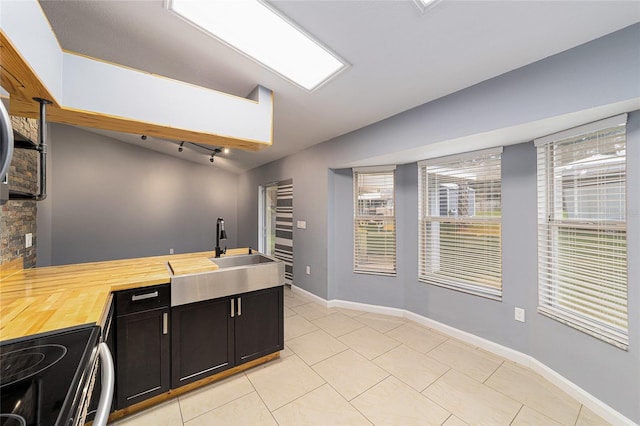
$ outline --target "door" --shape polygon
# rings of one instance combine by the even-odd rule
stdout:
[[[234,300],[227,297],[180,306],[172,307],[172,355],[171,384],[174,389],[184,385],[226,370],[234,365],[233,322],[230,305]]]
[[[276,232],[276,219],[277,197],[277,183],[261,186],[260,194],[260,206],[261,204],[260,227],[261,233],[259,243],[259,251],[269,256],[274,256],[275,252]]]
[[[284,349],[283,324],[283,286],[271,288],[242,294],[235,297],[236,308],[235,313],[235,365],[244,363]]]
[[[272,184],[261,186],[259,203],[260,207],[259,240],[259,250],[284,262],[285,266],[285,284],[291,285],[293,281],[293,183],[292,178]]]

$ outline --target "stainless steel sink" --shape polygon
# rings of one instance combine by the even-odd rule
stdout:
[[[171,306],[175,306],[244,293],[252,291],[284,285],[284,263],[277,259],[258,253],[253,254],[228,256],[220,258],[209,258],[219,266],[219,270],[181,275],[171,275]]]
[[[258,264],[267,263],[278,262],[278,260],[261,254],[257,252],[256,254],[246,255],[238,255],[226,257],[216,258],[210,258],[211,261],[216,264],[220,268],[228,268],[233,267],[254,265]]]

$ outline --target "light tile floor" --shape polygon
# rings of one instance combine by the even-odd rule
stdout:
[[[607,423],[575,400],[531,370],[401,318],[337,308],[327,309],[286,288],[285,293],[285,347],[279,359],[194,391],[117,422],[117,426],[276,425],[477,425],[602,425]]]

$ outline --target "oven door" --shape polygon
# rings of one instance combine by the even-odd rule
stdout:
[[[115,345],[115,331],[113,327],[114,308],[113,297],[111,297],[108,304],[109,309],[104,320],[100,325],[102,331],[101,338],[102,342],[106,343],[111,354],[113,354]],[[95,377],[95,383],[86,419],[87,422],[94,420],[98,408],[100,395],[102,394],[102,380],[101,378],[105,364],[101,360],[99,367],[99,373]],[[115,408],[115,387],[114,389],[112,401],[113,402],[109,408],[109,412],[112,412]]]
[[[101,342],[94,349],[92,353],[92,361],[85,370],[81,384],[78,388],[78,394],[72,410],[72,414],[67,421],[67,425],[80,426],[85,424],[94,392],[94,386],[99,373],[100,373],[101,386],[98,390],[99,394],[97,409],[94,413],[93,422],[93,426],[105,426],[111,411],[114,385],[114,379],[115,375],[113,362],[109,348],[106,343]]]

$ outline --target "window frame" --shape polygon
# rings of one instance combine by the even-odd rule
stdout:
[[[627,200],[629,184],[627,177],[627,144],[626,131],[627,113],[540,138],[534,141],[537,150],[538,232],[538,301],[537,312],[624,350],[628,350],[628,233]],[[558,174],[568,167],[559,160],[557,151],[574,143],[577,152],[595,139],[597,151],[592,148],[592,157],[602,155],[602,149],[615,149],[615,137],[603,138],[603,144],[597,140],[602,133],[616,131],[624,135],[624,155],[617,154],[623,170],[613,174],[611,167],[602,168],[594,177],[589,177],[589,184],[582,183],[581,178],[575,178],[571,188],[575,192],[589,190],[590,199],[583,195],[598,208],[594,214],[579,209],[577,194],[571,204],[565,199],[566,184],[563,177]],[[614,202],[617,194],[623,201],[623,206],[619,207],[620,218],[610,217],[609,206],[611,195],[610,182],[614,183],[621,194],[613,193]],[[622,278],[624,278],[624,305],[620,305],[618,299],[621,295]],[[596,160],[583,168],[592,173]],[[606,286],[597,278],[597,274],[605,275]],[[586,162],[582,157],[572,163]],[[626,326],[612,324],[626,321]],[[592,265],[594,258],[600,260],[596,265]],[[576,210],[572,215],[569,211],[570,206]],[[596,255],[584,255],[595,250]],[[617,180],[611,181],[611,176],[617,176]]]
[[[419,231],[418,251],[419,255],[418,268],[418,280],[424,283],[446,288],[456,291],[498,301],[502,301],[502,146],[487,149],[420,161],[418,165],[419,181],[418,189],[419,203],[418,221]],[[429,179],[429,169],[449,165],[461,167],[466,163],[484,159],[498,162],[492,166],[499,167],[499,195],[500,215],[476,215],[474,202],[473,215],[454,216],[442,215],[442,195],[438,192],[438,213],[429,208],[429,189],[432,183]],[[485,238],[498,237],[498,248],[493,250],[494,262],[486,266],[486,276],[477,262],[471,273],[461,273],[455,274],[433,271],[442,254],[442,241],[439,232],[437,237],[428,231],[434,223],[447,223],[455,229],[454,238],[448,241],[465,243],[472,248],[474,256],[480,252],[477,248],[478,243],[482,244],[482,237],[467,235],[463,232],[465,227],[481,229]],[[453,262],[461,262],[462,252],[453,250],[448,253]],[[428,248],[438,246],[437,254]],[[482,275],[490,279],[483,280]],[[498,284],[495,275],[499,275]],[[468,167],[471,172],[476,170]],[[429,260],[430,257],[437,260]],[[494,191],[489,193],[495,195]]]
[[[378,166],[353,168],[353,227],[354,231],[353,242],[353,273],[366,274],[389,276],[397,276],[397,238],[396,215],[396,165]],[[384,214],[365,215],[360,213],[359,204],[359,182],[361,176],[385,175],[392,174],[392,215]],[[362,250],[362,236],[359,232],[361,222],[382,222],[382,226],[377,226],[379,233],[384,229],[392,228],[392,250],[387,250],[388,235],[383,235],[384,243],[378,254],[375,248],[370,255],[367,249]],[[375,266],[375,262],[369,262],[364,259],[370,256],[380,256],[384,261]],[[372,238],[380,240],[380,236],[373,235]]]

